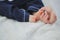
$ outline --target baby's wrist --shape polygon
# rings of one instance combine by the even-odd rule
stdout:
[[[29,15],[29,22],[36,22],[36,17],[33,16],[35,15]]]

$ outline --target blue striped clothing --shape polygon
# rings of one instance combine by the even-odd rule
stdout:
[[[29,20],[29,14],[30,16],[33,12],[37,12],[40,8],[44,6],[41,0],[18,0],[10,1],[6,0],[4,1],[0,1],[0,15],[5,16],[8,18],[16,20],[22,22],[28,22]]]

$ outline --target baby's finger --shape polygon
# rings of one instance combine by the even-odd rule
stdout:
[[[49,23],[49,19],[48,21],[49,16],[47,15],[46,14],[43,18],[43,22],[45,23]]]
[[[40,18],[43,18],[44,14],[43,12],[40,16]]]
[[[49,16],[47,12],[45,12],[45,16],[44,16],[46,20],[50,17]]]
[[[40,17],[42,15],[43,11],[38,11],[37,13]]]
[[[45,7],[43,7],[40,9],[41,11],[45,10]]]

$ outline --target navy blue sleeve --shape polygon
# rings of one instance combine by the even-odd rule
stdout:
[[[32,13],[33,12],[37,12],[40,8],[44,6],[42,2],[42,0],[34,0],[27,2],[27,10]]]
[[[2,2],[0,2],[0,15],[2,15],[8,17],[8,18],[16,20],[22,22],[28,22],[29,20],[29,14],[30,13],[26,12],[26,10],[22,9],[17,8],[19,7],[15,7],[11,4],[9,4]]]

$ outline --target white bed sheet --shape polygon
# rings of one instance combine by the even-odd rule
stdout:
[[[51,7],[55,9],[54,10],[56,9],[56,13],[58,13],[57,15],[58,17],[58,21],[57,19],[56,23],[52,24],[45,24],[41,22],[33,23],[29,23],[27,22],[28,23],[23,23],[19,22],[9,19],[5,18],[7,17],[1,17],[0,15],[0,40],[60,40],[60,18],[59,18],[60,16],[58,16],[59,12],[60,9],[58,10],[55,8],[53,6]],[[46,2],[47,4],[47,1]],[[52,4],[53,4],[53,3],[52,2]],[[45,5],[46,5],[46,4],[45,3]]]

